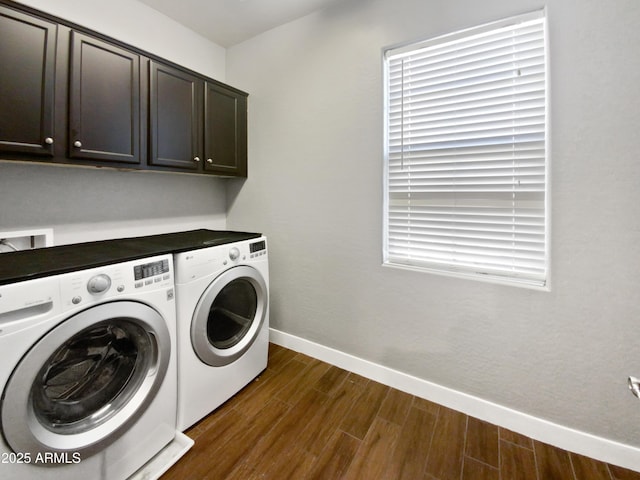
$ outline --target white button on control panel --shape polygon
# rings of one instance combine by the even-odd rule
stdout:
[[[87,285],[87,289],[90,293],[95,294],[103,293],[109,289],[111,285],[111,280],[109,276],[105,274],[99,274],[94,276],[88,281]]]

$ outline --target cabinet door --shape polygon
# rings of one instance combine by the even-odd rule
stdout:
[[[54,121],[53,117],[56,25],[4,7],[0,7],[0,151],[44,155],[53,155],[54,131]]]
[[[225,175],[246,177],[247,173],[247,96],[214,83],[207,82],[205,90],[205,171]]]
[[[196,171],[201,169],[203,152],[202,137],[202,99],[203,81],[183,71],[155,62],[151,62],[150,73],[150,164]]]
[[[69,157],[76,159],[85,159],[104,162],[115,162],[129,164],[140,164],[140,55],[77,32],[72,31],[69,104]]]

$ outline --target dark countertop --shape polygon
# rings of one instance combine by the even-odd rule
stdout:
[[[161,254],[176,253],[251,239],[260,237],[261,233],[206,230],[206,229],[164,234],[81,243],[14,252],[0,253],[0,285],[8,284],[32,279],[132,260]]]

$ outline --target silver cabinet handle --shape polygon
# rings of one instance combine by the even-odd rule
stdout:
[[[200,162],[200,158],[196,156],[194,159],[195,162]]]
[[[213,162],[213,161],[210,157],[208,160],[207,158],[207,163],[212,164]]]
[[[74,147],[78,148],[82,147],[82,143],[80,141],[76,140],[73,145],[74,145]]]
[[[52,145],[54,143],[54,139],[51,137],[46,137],[48,138],[44,138],[46,139],[44,140],[47,145]]]

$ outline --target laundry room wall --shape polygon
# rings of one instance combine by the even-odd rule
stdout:
[[[152,172],[129,172],[109,169],[66,167],[0,161],[0,231],[23,230],[31,228],[53,228],[55,244],[59,244],[203,228],[224,229],[226,225],[225,180],[201,176]],[[160,13],[135,0],[114,0],[107,2],[99,0],[22,0],[21,3],[92,29],[221,81],[225,81],[225,49],[200,36]]]
[[[615,442],[640,447],[640,402],[627,390],[627,375],[640,375],[639,333],[640,303],[640,217],[639,106],[640,64],[635,60],[640,39],[640,8],[635,0],[604,2],[596,0],[396,0],[347,0],[261,35],[227,50],[227,80],[250,93],[249,154],[253,165],[249,179],[228,188],[228,227],[257,230],[269,236],[271,288],[271,326],[280,331],[549,422]],[[551,290],[547,292],[382,267],[383,122],[382,50],[385,46],[443,34],[545,7],[549,24],[551,147]]]

